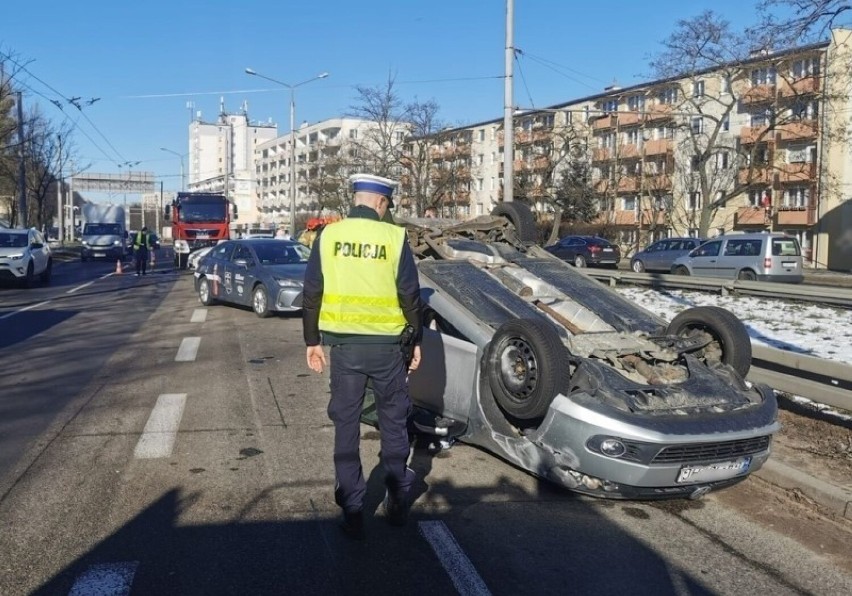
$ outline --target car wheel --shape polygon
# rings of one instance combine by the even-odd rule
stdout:
[[[31,260],[28,265],[27,270],[25,276],[21,280],[21,284],[24,288],[28,288],[32,287],[34,280],[34,266]]]
[[[684,266],[678,266],[673,269],[672,273],[676,275],[687,276],[691,275],[690,274],[688,268]]]
[[[756,281],[757,277],[756,273],[750,270],[743,270],[738,273],[737,279],[744,281]]]
[[[489,385],[497,403],[508,416],[521,421],[529,421],[543,418],[554,397],[561,391],[567,390],[571,375],[568,351],[562,343],[555,329],[544,321],[525,319],[515,319],[506,322],[497,330],[486,350],[486,372]]]
[[[587,262],[584,256],[579,254],[574,257],[573,262],[574,266],[578,268],[584,268],[587,266]]]
[[[644,263],[640,260],[634,260],[631,264],[631,269],[635,272],[637,273],[641,273],[645,272],[645,268]]]
[[[215,300],[212,296],[209,280],[205,277],[201,277],[199,281],[198,292],[200,302],[205,306],[209,306],[215,303]]]
[[[266,288],[262,285],[259,285],[254,288],[252,295],[252,307],[256,315],[261,318],[267,318],[271,313],[269,308],[268,295]]]
[[[44,271],[40,275],[41,282],[45,284],[49,284],[52,276],[52,259],[48,259],[47,265]]]
[[[667,334],[682,337],[693,336],[697,334],[707,334],[712,341],[697,353],[702,358],[709,362],[721,362],[730,366],[738,372],[742,377],[746,377],[751,365],[752,353],[751,341],[744,325],[734,314],[723,308],[712,306],[702,306],[688,309],[674,317],[667,328]]]
[[[496,205],[492,211],[492,215],[506,217],[514,227],[518,238],[523,242],[536,242],[538,239],[538,231],[535,223],[535,219],[529,207],[522,203],[513,202],[509,203],[500,203]]]

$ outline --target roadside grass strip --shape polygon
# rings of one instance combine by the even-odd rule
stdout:
[[[446,525],[441,521],[423,521],[418,524],[420,533],[429,543],[457,590],[461,596],[490,596],[490,591]]]
[[[187,394],[161,394],[158,398],[157,402],[151,413],[134,451],[134,456],[138,459],[149,459],[169,457],[172,452],[186,401]]]
[[[182,340],[176,355],[175,360],[177,362],[190,362],[195,361],[200,344],[201,337],[187,337]]]

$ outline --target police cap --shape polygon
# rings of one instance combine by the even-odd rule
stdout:
[[[389,202],[389,208],[394,207],[393,197],[394,189],[398,186],[398,182],[383,177],[367,174],[353,174],[350,178],[353,192],[368,192],[385,196]]]

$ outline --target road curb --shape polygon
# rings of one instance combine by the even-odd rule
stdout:
[[[774,485],[787,489],[796,489],[806,496],[831,513],[845,519],[852,521],[852,490],[830,484],[792,467],[776,460],[770,459],[754,474],[760,478]]]

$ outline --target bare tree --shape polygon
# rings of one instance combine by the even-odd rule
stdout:
[[[759,40],[760,46],[767,49],[783,49],[817,40],[825,39],[833,26],[848,25],[852,17],[852,4],[847,0],[763,0],[758,4],[759,24],[748,30],[749,38]]]
[[[335,146],[319,146],[317,162],[312,163],[312,171],[308,181],[308,192],[312,200],[310,209],[320,214],[324,211],[332,211],[343,216],[350,210],[352,200],[349,182],[349,176],[358,170],[357,162],[354,156],[356,149],[348,141]]]
[[[675,31],[663,44],[665,48],[651,64],[663,82],[654,90],[670,117],[668,125],[675,129],[674,181],[681,192],[680,200],[674,202],[671,217],[685,227],[697,229],[699,235],[706,237],[712,224],[719,224],[718,213],[731,200],[744,194],[769,193],[778,186],[778,176],[799,176],[804,179],[814,161],[807,155],[800,172],[791,172],[790,164],[783,164],[776,158],[777,140],[816,139],[819,108],[826,98],[815,81],[819,61],[807,62],[795,73],[790,61],[799,59],[753,51],[747,32],[734,32],[727,21],[709,11],[691,19],[680,21]],[[741,128],[739,137],[731,133],[731,124],[735,117],[750,124]]]
[[[357,163],[372,174],[393,178],[399,175],[404,143],[409,134],[410,126],[407,120],[408,115],[401,99],[394,89],[394,76],[390,76],[383,86],[371,87],[357,86],[358,100],[350,109],[350,115],[372,123],[366,129],[361,137],[353,141],[356,151],[355,158]]]

